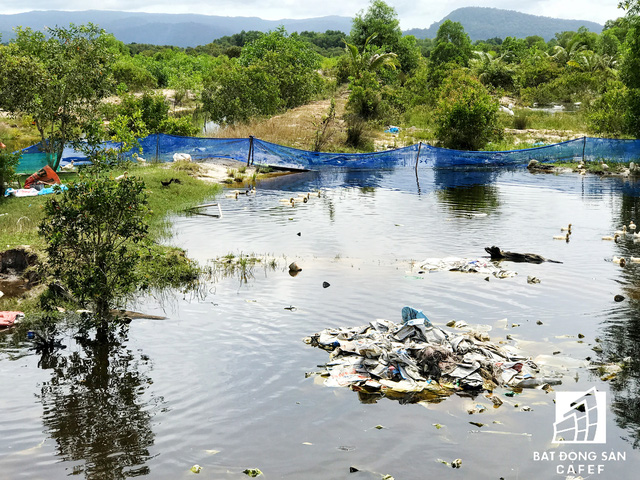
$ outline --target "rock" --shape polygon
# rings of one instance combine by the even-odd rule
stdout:
[[[324,287],[322,288],[327,288],[331,285],[328,282],[324,281],[322,286]]]
[[[539,163],[540,162],[532,158],[529,163],[527,167],[528,169],[535,168]]]
[[[619,295],[619,294],[614,296],[614,301],[619,302],[621,302],[625,300],[625,297],[623,295]]]

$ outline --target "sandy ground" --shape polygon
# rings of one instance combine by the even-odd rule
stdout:
[[[242,162],[228,159],[218,158],[214,158],[203,161],[197,162],[202,169],[201,173],[196,176],[198,179],[209,182],[218,183],[223,183],[224,180],[230,178],[228,174],[230,170],[237,170],[241,167],[246,166],[246,162]],[[254,166],[248,166],[243,176],[246,178],[251,178],[256,169]]]

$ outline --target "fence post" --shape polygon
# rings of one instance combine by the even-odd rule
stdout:
[[[585,161],[585,155],[586,141],[587,137],[585,135],[583,138],[583,145],[582,160],[583,165]]]
[[[249,137],[250,142],[248,155],[247,162],[247,166],[249,166],[252,158],[253,146],[253,140],[254,138],[251,134]]]
[[[156,133],[156,149],[155,162],[158,163],[159,161],[159,133]]]

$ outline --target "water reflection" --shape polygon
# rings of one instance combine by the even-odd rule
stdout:
[[[154,443],[154,434],[151,427],[154,405],[163,399],[149,401],[144,399],[145,391],[152,382],[148,374],[151,367],[147,356],[135,354],[124,345],[126,338],[122,336],[105,344],[96,343],[86,338],[76,338],[76,350],[66,355],[59,353],[42,356],[40,366],[51,371],[51,379],[42,385],[40,399],[43,406],[43,422],[48,434],[56,441],[58,455],[66,461],[77,462],[73,469],[74,474],[84,473],[87,479],[119,479],[149,474],[150,470],[145,464],[151,457],[149,449]]]

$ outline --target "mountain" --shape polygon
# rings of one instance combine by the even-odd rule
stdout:
[[[0,34],[5,42],[13,37],[12,29],[16,26],[29,27],[38,31],[47,26],[67,26],[71,23],[84,24],[91,22],[98,25],[125,43],[143,43],[192,47],[209,43],[218,38],[249,30],[268,31],[283,25],[288,32],[339,30],[348,34],[351,29],[352,17],[330,16],[305,19],[264,20],[257,17],[228,17],[194,14],[160,14],[113,11],[89,10],[76,12],[58,11],[35,11],[10,15],[0,14]],[[521,38],[534,35],[542,36],[547,41],[554,37],[555,33],[565,31],[577,31],[582,25],[597,33],[602,32],[602,26],[594,22],[575,20],[565,20],[526,14],[508,10],[484,7],[466,7],[455,10],[440,21],[432,24],[429,28],[409,30],[403,33],[413,35],[419,38],[435,38],[438,28],[447,19],[461,23],[472,40],[484,40],[495,37],[505,38],[509,36]]]
[[[204,45],[220,37],[251,30],[266,31],[273,30],[283,25],[288,33],[307,31],[324,32],[329,29],[342,31],[347,33],[351,30],[351,17],[331,16],[303,19],[264,20],[257,17],[228,17],[194,14],[161,14],[92,10],[75,12],[59,11],[35,11],[10,15],[0,15],[0,33],[4,42],[14,37],[12,29],[16,26],[29,27],[35,30],[40,30],[47,26],[67,26],[71,23],[84,24],[91,22],[98,25],[125,43],[144,43],[184,47]]]
[[[554,37],[555,33],[566,31],[576,31],[582,26],[595,33],[601,33],[603,26],[594,22],[578,20],[568,20],[532,15],[509,10],[485,7],[463,7],[455,10],[438,22],[433,23],[429,28],[406,30],[404,34],[413,35],[417,38],[435,38],[438,30],[442,23],[447,20],[458,22],[462,25],[472,41],[485,40],[496,37],[504,39],[508,36],[520,38],[537,35],[543,37],[547,42]]]

